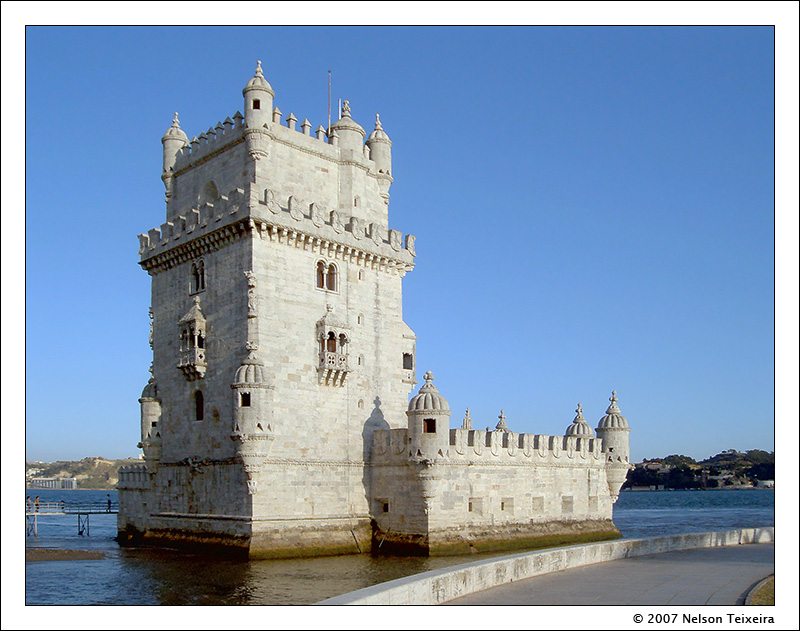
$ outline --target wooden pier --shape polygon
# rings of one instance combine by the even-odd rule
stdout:
[[[26,509],[25,514],[26,536],[38,537],[38,516],[71,515],[77,515],[77,521],[78,535],[90,536],[90,525],[89,516],[95,514],[118,514],[118,503],[108,500],[88,503],[47,502],[26,502]]]

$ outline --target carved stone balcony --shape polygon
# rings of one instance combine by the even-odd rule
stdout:
[[[190,381],[204,377],[207,367],[205,356],[205,348],[193,348],[185,349],[180,352],[180,357],[178,367],[183,373],[186,378]]]
[[[349,370],[348,354],[343,353],[324,351],[319,353],[319,365],[320,383],[327,385],[341,386],[345,383]]]

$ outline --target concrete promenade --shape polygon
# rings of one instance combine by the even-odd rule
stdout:
[[[690,533],[638,539],[624,539],[540,550],[477,561],[394,580],[321,601],[319,605],[428,605],[452,602],[457,604],[543,604],[581,604],[570,600],[582,590],[573,588],[569,577],[581,577],[574,570],[593,570],[583,585],[591,604],[735,604],[750,586],[774,571],[774,526],[699,533]],[[716,584],[702,588],[696,598],[686,588],[693,574],[698,576],[697,583],[713,580]],[[535,602],[531,599],[538,591],[537,579],[554,582],[552,592]],[[605,600],[612,592],[604,590],[603,582],[608,582],[616,593],[612,602]],[[626,596],[617,575],[627,577],[621,579],[631,593]],[[526,583],[519,592],[502,590],[514,588],[521,582]],[[467,602],[466,598],[472,595],[479,600]]]
[[[775,571],[774,543],[758,544],[692,549],[607,562],[544,575],[511,583],[448,601],[445,605],[719,605],[742,605],[749,588]]]

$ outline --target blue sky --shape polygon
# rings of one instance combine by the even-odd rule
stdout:
[[[317,126],[327,119],[327,70],[332,70],[334,99],[349,98],[354,119],[370,129],[377,111],[394,145],[390,225],[417,236],[417,268],[404,279],[404,318],[417,334],[418,379],[430,368],[453,411],[451,426],[457,426],[469,405],[475,427],[495,426],[501,407],[512,431],[562,434],[580,401],[593,426],[605,411],[612,388],[631,426],[631,453],[635,461],[679,452],[701,460],[724,449],[774,449],[775,396],[774,387],[774,30],[770,27],[253,27],[29,27],[25,44],[25,454],[29,460],[75,459],[98,455],[114,458],[136,455],[139,429],[137,398],[147,380],[149,277],[137,264],[137,234],[164,222],[160,139],[176,112],[190,138],[243,108],[241,91],[260,59],[280,110]],[[4,230],[11,211],[4,203]]]

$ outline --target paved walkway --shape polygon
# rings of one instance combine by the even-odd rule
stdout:
[[[443,605],[731,605],[742,604],[747,591],[760,580],[774,572],[774,543],[766,543],[686,550],[606,562],[544,575],[511,583],[449,601]]]

